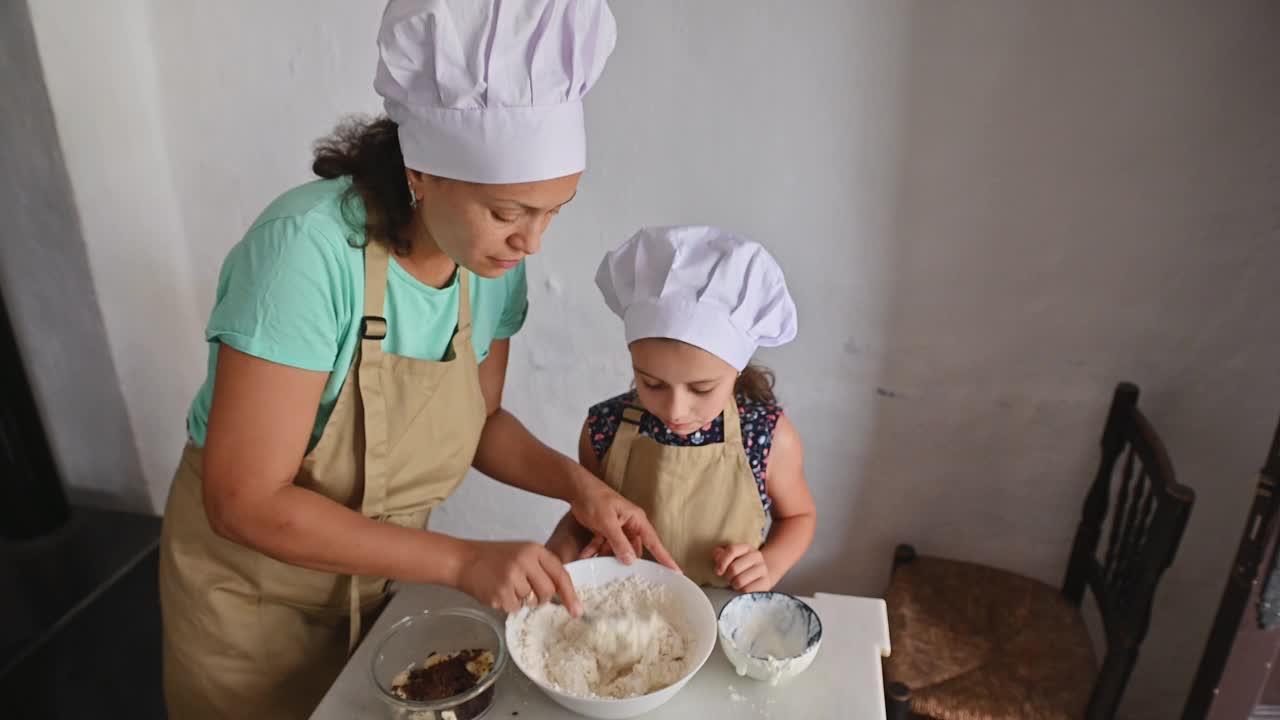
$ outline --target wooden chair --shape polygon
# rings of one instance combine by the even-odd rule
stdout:
[[[1102,456],[1096,477],[1088,493],[1061,590],[1010,572],[976,564],[918,555],[910,545],[898,546],[887,598],[893,654],[885,661],[886,688],[897,682],[909,689],[911,716],[939,720],[1097,720],[1113,718],[1147,632],[1157,583],[1174,558],[1194,501],[1194,491],[1175,482],[1172,466],[1160,438],[1136,405],[1140,390],[1131,383],[1118,384],[1101,440]],[[1080,610],[1086,588],[1093,590],[1106,638],[1106,650],[1099,669]]]

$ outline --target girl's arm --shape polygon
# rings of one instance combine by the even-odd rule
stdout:
[[[567,563],[579,559],[579,555],[593,535],[574,519],[572,511],[568,511],[560,520],[547,542],[546,547],[563,562]],[[603,470],[591,444],[588,423],[584,422],[579,441],[578,455],[579,463],[598,478],[603,478]]]
[[[794,426],[784,414],[775,427],[766,473],[766,490],[772,502],[773,523],[767,540],[758,551],[744,545],[722,547],[715,551],[716,573],[729,579],[735,589],[745,592],[771,590],[799,560],[811,544],[816,528],[816,507],[805,478],[803,468],[803,446]]]

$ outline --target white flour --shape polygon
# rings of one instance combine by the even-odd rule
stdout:
[[[563,606],[548,604],[529,611],[524,617],[509,620],[517,624],[512,652],[518,655],[523,666],[537,679],[573,696],[587,697],[627,698],[642,695],[667,687],[683,677],[690,662],[686,655],[686,630],[681,609],[662,587],[634,575],[593,588],[581,588],[578,593],[585,612],[597,618],[592,624],[571,617]]]

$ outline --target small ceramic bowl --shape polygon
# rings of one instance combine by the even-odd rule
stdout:
[[[508,653],[502,628],[491,615],[468,608],[447,608],[439,610],[428,610],[403,618],[390,628],[375,650],[370,667],[372,681],[376,692],[386,704],[389,720],[479,720],[487,713],[494,699],[495,683],[507,665]],[[495,659],[493,667],[473,688],[454,696],[432,701],[413,701],[397,697],[392,690],[392,685],[397,675],[420,665],[430,653],[451,653],[470,649],[491,650]]]
[[[788,594],[775,592],[758,592],[739,595],[725,604],[719,613],[717,625],[721,649],[738,674],[775,684],[795,676],[807,669],[817,655],[822,636],[822,625],[818,614],[807,604]]]

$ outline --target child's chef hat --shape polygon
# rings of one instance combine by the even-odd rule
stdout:
[[[390,118],[399,125],[399,138],[406,167],[438,176],[480,183],[499,184],[545,180],[580,172],[585,168],[586,148],[582,99],[598,79],[616,41],[615,20],[605,0],[389,0],[378,36],[379,60],[374,85]]]
[[[797,333],[797,313],[780,267],[762,245],[713,226],[646,227],[603,258],[595,279],[609,307],[623,319],[627,344],[643,338],[672,338],[699,347],[721,358],[741,372],[758,346],[772,347],[788,343]]]

